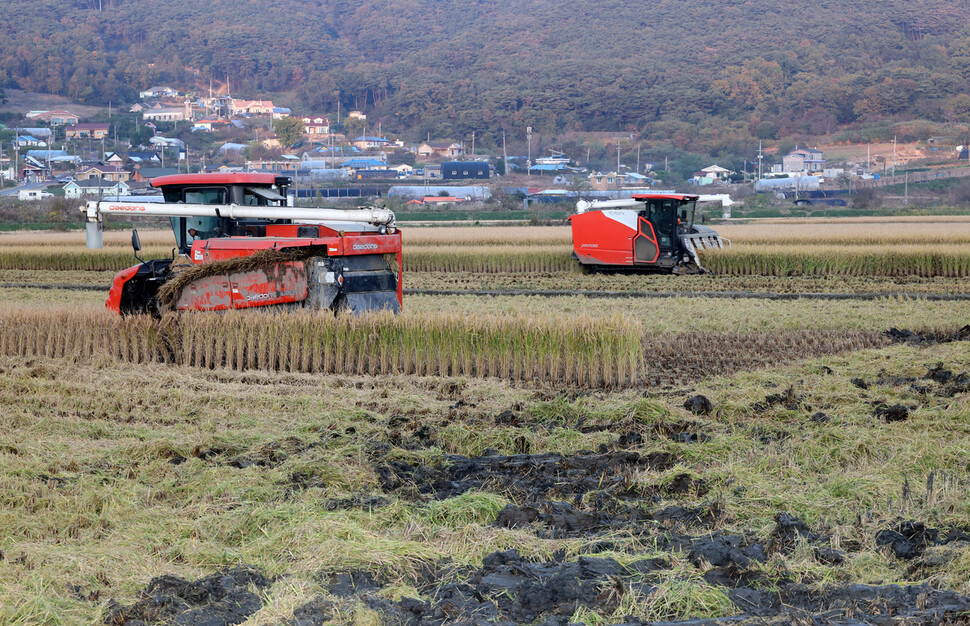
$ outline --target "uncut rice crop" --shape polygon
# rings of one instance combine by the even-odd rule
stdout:
[[[41,246],[16,246],[0,247],[0,269],[23,270],[90,271],[121,270],[139,263],[130,247],[115,246],[89,250],[82,246],[73,247]],[[142,259],[163,258],[171,258],[172,248],[145,248],[138,254]]]
[[[358,317],[314,313],[266,314],[246,312],[225,314],[192,313],[168,315],[157,321],[149,316],[116,317],[102,311],[59,309],[36,310],[13,306],[0,308],[0,354],[57,358],[111,358],[132,363],[161,362],[211,369],[290,371],[329,374],[401,374],[423,376],[463,376],[591,387],[616,387],[636,384],[640,374],[641,336],[639,324],[622,317],[549,322],[510,317],[429,316],[425,317],[382,315]]]
[[[44,246],[73,248],[84,248],[86,243],[86,234],[84,230],[75,230],[71,231],[16,231],[0,233],[0,250],[7,247],[34,246]],[[174,236],[171,230],[147,229],[138,228],[139,237],[143,246],[174,246]],[[131,230],[110,230],[102,233],[104,247],[123,247],[130,250]]]
[[[522,247],[504,246],[440,246],[414,249],[405,247],[404,256],[405,271],[420,272],[433,271],[483,273],[506,272],[524,273],[539,272],[560,272],[579,271],[579,264],[571,258],[571,248],[564,246]]]
[[[716,274],[738,275],[789,276],[883,276],[899,277],[908,276],[962,278],[970,276],[970,248],[963,246],[958,247],[909,245],[856,246],[810,245],[791,246],[775,245],[753,246],[735,246],[730,249],[709,251],[703,254],[702,262],[707,269]]]
[[[754,223],[740,223],[719,224],[714,227],[720,235],[729,239],[736,245],[764,244],[790,244],[852,245],[921,244],[931,245],[941,243],[956,245],[970,243],[970,221],[922,222],[814,222],[810,223],[760,222]]]
[[[412,227],[404,226],[405,248],[414,246],[418,247],[448,245],[504,246],[510,245],[525,246],[571,245],[571,230],[569,226],[496,226],[474,227]]]

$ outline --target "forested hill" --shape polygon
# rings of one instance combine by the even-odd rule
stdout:
[[[541,0],[241,0],[0,0],[0,82],[29,90],[61,94],[89,103],[133,101],[138,90],[161,84],[204,92],[212,79],[219,86],[229,77],[233,96],[271,97],[304,110],[332,112],[339,97],[342,108],[360,108],[415,136],[466,136],[471,130],[494,131],[532,126],[538,131],[625,129],[674,138],[699,126],[770,137],[789,132],[822,133],[847,123],[902,115],[941,120],[970,119],[970,7],[951,0],[661,0],[644,1],[578,0],[568,3]]]

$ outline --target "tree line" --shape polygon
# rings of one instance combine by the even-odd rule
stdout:
[[[629,132],[682,149],[788,136],[825,134],[845,126],[889,119],[925,119],[943,122],[970,122],[970,19],[970,8],[945,0],[887,0],[876,5],[866,0],[794,0],[783,7],[767,0],[664,0],[648,3],[581,0],[567,5],[547,0],[510,3],[499,0],[357,0],[289,0],[240,2],[233,0],[132,1],[50,0],[36,4],[0,0],[0,86],[63,95],[86,104],[133,102],[139,90],[162,83],[203,94],[211,83],[241,97],[268,97],[301,110],[329,113],[356,108],[417,140],[426,136],[463,138],[475,130],[483,147],[500,145],[502,132],[520,135],[527,125],[544,134],[577,131]]]

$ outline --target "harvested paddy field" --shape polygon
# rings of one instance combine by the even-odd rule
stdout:
[[[108,233],[105,251],[84,251],[82,233],[0,238],[0,324],[0,624],[570,624],[961,624],[970,616],[970,539],[967,457],[970,452],[970,300],[931,300],[970,293],[970,221],[955,219],[761,223],[717,228],[735,241],[732,250],[704,257],[721,273],[680,277],[582,274],[569,257],[568,228],[408,229],[405,287],[453,294],[411,293],[400,316],[193,314],[118,319],[103,312],[104,296],[116,269],[133,264],[127,233]],[[720,299],[707,293],[855,295],[860,299]],[[171,234],[143,231],[144,258],[169,254]],[[629,297],[534,296],[538,290],[612,292]]]
[[[0,357],[0,400],[5,408],[0,457],[0,551],[0,621],[7,623],[364,623],[643,623],[688,619],[849,623],[954,623],[970,606],[966,471],[969,343],[905,344],[706,381],[701,386],[582,393],[463,378],[328,376],[227,371],[145,364],[135,368],[104,357],[94,362]]]

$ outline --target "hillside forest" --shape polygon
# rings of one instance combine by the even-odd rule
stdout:
[[[275,0],[39,0],[29,3],[1,0],[0,5],[0,86],[65,96],[86,104],[135,102],[139,90],[162,84],[203,95],[210,87],[244,98],[264,97],[305,112],[359,109],[405,137],[466,137],[474,130],[482,147],[500,144],[502,132],[520,134],[530,125],[538,133],[624,132],[684,149],[704,143],[711,155],[762,139],[818,135],[892,121],[970,123],[970,7],[947,0],[793,0],[782,5],[766,0],[658,0],[649,2],[528,0],[512,3],[499,0]]]

